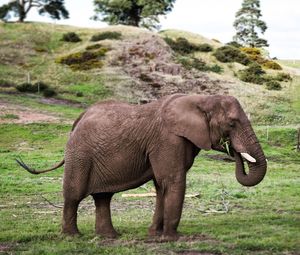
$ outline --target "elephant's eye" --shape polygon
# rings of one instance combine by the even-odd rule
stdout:
[[[231,127],[234,127],[235,125],[235,123],[233,121],[229,123],[230,128]]]

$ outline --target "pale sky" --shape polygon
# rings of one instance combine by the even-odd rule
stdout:
[[[236,12],[241,6],[242,0],[177,0],[173,9],[167,16],[161,18],[161,29],[180,29],[200,34],[208,38],[214,38],[219,40],[224,43],[231,41],[235,31],[233,27]],[[263,37],[267,39],[270,45],[268,49],[271,57],[276,57],[282,59],[300,59],[300,0],[261,0],[262,19],[267,23],[268,29]],[[66,20],[54,21],[46,17],[39,16],[36,12],[32,11],[26,20],[31,21],[35,21],[54,22],[58,24],[65,24],[83,27],[104,27],[108,25],[97,20],[97,22],[90,19],[94,12],[93,0],[65,0],[66,6],[70,14],[70,18]],[[8,2],[8,0],[0,0],[0,5]]]

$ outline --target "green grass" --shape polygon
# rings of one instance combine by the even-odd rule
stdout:
[[[78,221],[82,236],[74,238],[65,237],[60,234],[61,209],[51,206],[43,197],[58,206],[62,206],[62,169],[43,175],[31,175],[17,166],[14,160],[19,155],[29,164],[36,168],[48,167],[61,159],[64,153],[64,148],[71,126],[59,124],[30,124],[26,125],[10,124],[0,124],[0,251],[6,247],[4,251],[10,254],[164,254],[193,251],[214,254],[297,254],[299,248],[299,214],[300,210],[299,201],[299,153],[295,152],[296,136],[296,128],[262,126],[255,128],[269,161],[269,170],[263,182],[256,187],[246,188],[239,185],[234,176],[234,163],[227,163],[210,159],[215,152],[200,153],[188,175],[187,184],[187,193],[200,193],[200,198],[186,198],[179,230],[185,237],[180,241],[167,243],[147,242],[147,229],[151,222],[154,198],[124,198],[119,194],[115,195],[112,205],[113,223],[122,236],[113,242],[94,236],[94,206],[91,198],[86,199],[81,203]],[[137,189],[130,191],[135,193],[148,192],[154,187],[150,182]]]

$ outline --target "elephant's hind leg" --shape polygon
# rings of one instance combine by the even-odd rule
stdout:
[[[113,195],[113,193],[97,193],[99,194],[95,194],[91,195],[93,196],[96,208],[96,222],[95,226],[96,234],[109,238],[115,238],[119,235],[118,234],[115,230],[112,224],[110,207],[110,203]]]
[[[80,233],[77,226],[77,212],[80,201],[81,200],[67,199],[65,197],[63,212],[62,232],[64,234],[71,235],[75,235],[80,234]]]

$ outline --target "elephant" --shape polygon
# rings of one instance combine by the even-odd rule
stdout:
[[[30,173],[37,174],[51,171],[65,164],[63,182],[63,194],[64,200],[62,226],[62,233],[69,235],[79,234],[77,223],[77,211],[80,202],[89,195],[93,197],[96,209],[95,233],[104,237],[115,238],[118,234],[112,224],[110,207],[111,199],[115,193],[135,188],[153,179],[156,192],[156,202],[152,225],[148,231],[149,236],[156,237],[169,241],[177,240],[179,236],[177,229],[181,217],[186,187],[186,176],[188,171],[192,166],[195,158],[201,150],[214,150],[231,153],[235,160],[235,173],[237,181],[244,186],[254,186],[262,181],[267,171],[267,161],[260,144],[252,128],[251,124],[239,102],[235,97],[224,95],[198,95],[173,94],[143,105],[135,105],[112,100],[97,103],[91,106],[74,122],[70,136],[66,145],[64,158],[61,162],[49,169],[43,170],[36,170],[28,166],[20,159],[16,161]],[[245,171],[244,161],[247,162],[249,170]],[[221,141],[226,141],[226,148]]]

